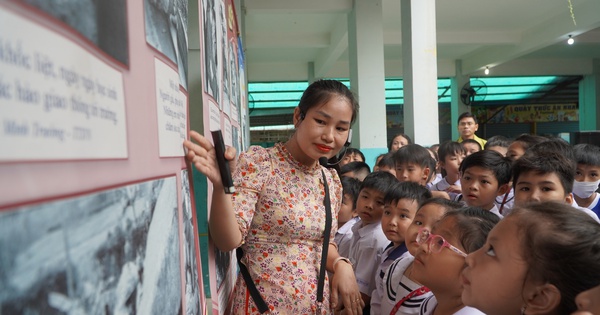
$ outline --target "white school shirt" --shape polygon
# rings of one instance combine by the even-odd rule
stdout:
[[[591,217],[596,221],[600,223],[600,220],[596,214],[591,210],[587,208],[578,206],[577,204],[572,204],[572,208],[573,207],[577,209],[582,211],[587,214]]]
[[[432,315],[434,310],[437,305],[437,301],[434,295],[432,295],[425,300],[421,306],[419,315]],[[478,309],[466,306],[454,313],[453,315],[485,315],[485,314],[478,310]]]
[[[413,291],[423,286],[404,276],[407,267],[414,261],[414,257],[408,252],[394,261],[387,269],[383,279],[374,292],[371,301],[371,315],[380,315],[378,314],[388,315],[398,302]],[[402,315],[407,314],[419,314],[420,307],[425,299],[432,295],[431,291],[424,294],[405,300],[395,314]]]
[[[504,194],[496,197],[495,202],[496,206],[499,208],[502,206],[502,202],[505,201],[504,205],[502,208],[502,214],[505,216],[509,214],[514,206],[514,188],[511,188],[508,193],[508,195],[504,201]]]
[[[348,257],[351,261],[354,267],[355,275],[360,292],[370,296],[375,288],[375,276],[381,261],[381,256],[385,248],[390,243],[385,235],[379,221],[365,225],[364,222],[360,221],[352,227],[353,233]]]
[[[494,206],[489,210],[490,212],[496,214],[501,220],[503,217],[504,216],[500,213],[498,208],[496,204],[494,204]]]
[[[431,187],[436,184],[440,181],[441,181],[443,177],[441,177],[443,176],[439,173],[438,172],[431,182],[426,185],[426,188],[430,190],[431,192]]]
[[[446,177],[445,177],[441,179],[441,180],[430,187],[430,191],[443,191],[447,192],[451,200],[455,198],[459,193],[452,192],[448,192],[446,191],[451,185],[455,185],[459,187],[461,187],[460,179],[458,179],[455,183],[451,184],[447,181]]]
[[[356,223],[360,221],[360,217],[355,217],[348,221],[338,229],[334,238],[334,242],[338,245],[338,252],[340,256],[344,257],[348,257],[350,249],[351,241],[353,233],[352,228]]]

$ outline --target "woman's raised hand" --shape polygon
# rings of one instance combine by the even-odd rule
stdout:
[[[187,150],[186,159],[196,167],[196,169],[206,176],[212,182],[216,189],[223,186],[216,157],[215,149],[212,143],[205,137],[194,131],[190,131],[190,136],[191,140],[185,140],[183,144]],[[233,170],[235,166],[234,160],[236,155],[236,148],[226,147],[225,158],[230,161],[230,169]]]

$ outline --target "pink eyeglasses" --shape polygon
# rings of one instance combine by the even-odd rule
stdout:
[[[464,257],[467,257],[467,254],[462,251],[449,243],[440,235],[431,234],[430,231],[424,228],[421,228],[418,233],[417,238],[417,243],[421,245],[427,242],[428,246],[429,253],[439,253],[445,247],[446,247],[458,254]]]

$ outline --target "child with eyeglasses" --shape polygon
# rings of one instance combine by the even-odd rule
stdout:
[[[600,283],[600,225],[591,217],[567,204],[552,201],[517,206],[490,232],[486,243],[481,249],[469,255],[466,260],[467,266],[463,273],[463,288],[462,299],[465,304],[477,308],[488,315],[539,314],[537,315],[570,314],[576,310],[575,298],[578,293],[596,286]]]
[[[371,302],[371,314],[375,315],[384,314],[419,314],[419,309],[422,302],[432,293],[427,290],[424,290],[423,285],[414,280],[411,276],[414,257],[420,246],[417,242],[417,236],[421,228],[430,230],[435,223],[447,212],[461,208],[461,204],[442,198],[433,198],[422,202],[405,234],[405,244],[408,252],[393,262],[384,272],[382,281],[378,282],[376,289],[373,294]]]
[[[431,291],[433,295],[424,300],[420,307],[419,315],[441,314],[472,315],[484,314],[474,308],[464,305],[461,299],[462,289],[461,273],[465,266],[465,258],[467,254],[475,251],[484,245],[488,232],[501,220],[495,214],[477,207],[468,208],[451,211],[445,214],[440,221],[436,223],[431,231],[424,228],[420,229],[416,241],[420,245],[415,256],[412,271],[412,277]]]

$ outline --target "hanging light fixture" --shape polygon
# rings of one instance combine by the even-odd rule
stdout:
[[[487,65],[484,71],[484,73],[485,75],[489,75],[490,71],[488,66]]]
[[[574,40],[571,35],[568,35],[568,37],[569,37],[567,41],[568,45],[572,45],[574,44]]]

